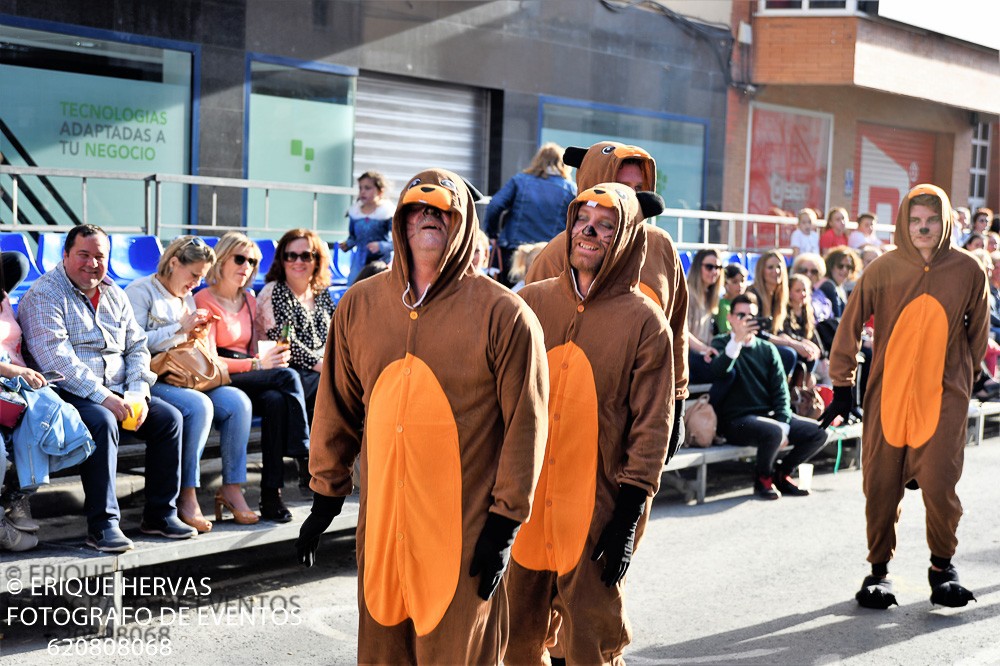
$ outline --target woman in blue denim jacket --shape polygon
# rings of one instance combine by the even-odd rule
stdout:
[[[569,204],[577,195],[576,183],[569,179],[570,169],[562,161],[563,147],[550,141],[541,146],[528,168],[512,177],[492,198],[486,210],[484,229],[489,238],[498,242],[500,248],[503,269],[502,282],[508,284],[507,272],[513,254],[520,245],[549,241],[566,227],[566,214]],[[500,229],[501,216],[506,212],[506,216]]]

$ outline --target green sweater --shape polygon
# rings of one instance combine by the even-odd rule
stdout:
[[[720,379],[730,370],[735,369],[736,379],[718,409],[719,423],[750,415],[767,416],[786,423],[791,422],[790,394],[779,354],[774,344],[756,337],[749,346],[743,347],[735,360],[725,354],[725,347],[731,338],[729,334],[715,336],[712,341],[712,347],[719,351],[719,355],[714,358],[711,365],[711,372],[714,379]]]

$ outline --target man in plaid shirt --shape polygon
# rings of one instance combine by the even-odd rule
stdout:
[[[57,371],[66,377],[57,385],[62,398],[76,407],[95,441],[96,451],[81,465],[88,528],[87,545],[106,552],[124,552],[134,546],[119,528],[120,513],[115,490],[118,446],[121,424],[130,414],[136,417],[136,436],[145,441],[146,501],[140,531],[175,539],[189,538],[197,532],[176,518],[176,501],[180,484],[182,416],[175,407],[149,394],[149,387],[157,378],[150,370],[145,331],[138,325],[125,292],[107,278],[109,239],[100,226],[80,225],[71,230],[66,238],[63,260],[56,268],[37,279],[18,306],[25,350],[31,364],[41,371]],[[141,392],[146,398],[135,415],[123,398],[125,390]]]

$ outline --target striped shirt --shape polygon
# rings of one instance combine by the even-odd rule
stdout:
[[[58,266],[37,279],[19,303],[18,313],[23,334],[23,349],[30,365],[43,372],[54,370],[66,376],[58,388],[100,404],[113,393],[123,394],[125,390],[141,391],[148,396],[150,387],[156,380],[156,375],[149,370],[150,355],[146,345],[147,336],[136,320],[130,303],[123,290],[106,278],[98,288],[101,294],[96,311],[90,299],[70,281],[61,262]]]

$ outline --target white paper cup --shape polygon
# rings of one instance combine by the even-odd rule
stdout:
[[[277,345],[277,341],[263,340],[258,342],[258,356],[263,357],[266,353]]]
[[[810,490],[811,487],[814,469],[814,465],[809,463],[801,463],[798,467],[798,487],[803,490]]]

